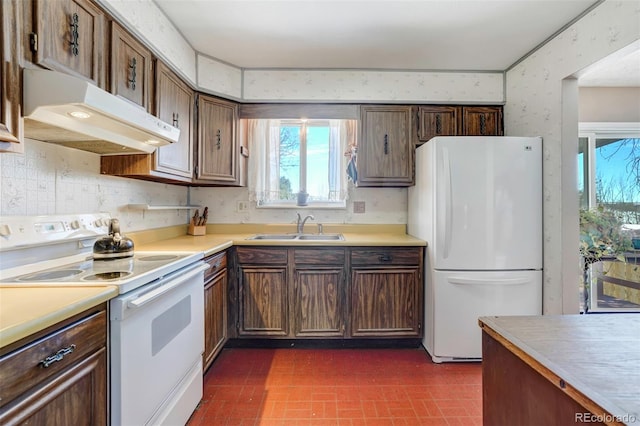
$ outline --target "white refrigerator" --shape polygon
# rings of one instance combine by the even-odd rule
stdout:
[[[427,241],[424,278],[425,311],[423,344],[435,362],[452,361],[469,361],[481,359],[481,331],[478,325],[478,317],[500,315],[539,315],[542,311],[542,140],[538,137],[436,137],[416,149],[415,185],[408,189],[408,233]]]

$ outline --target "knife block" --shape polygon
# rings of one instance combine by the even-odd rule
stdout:
[[[206,225],[198,226],[192,225],[194,224],[189,224],[188,229],[188,234],[190,235],[199,236],[206,235]]]

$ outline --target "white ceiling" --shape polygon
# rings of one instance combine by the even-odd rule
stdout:
[[[371,69],[481,71],[503,71],[588,9],[596,0],[348,0],[154,0],[197,52],[242,68]]]

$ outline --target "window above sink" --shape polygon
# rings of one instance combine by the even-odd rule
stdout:
[[[249,119],[247,137],[252,154],[249,160],[249,189],[255,197],[258,208],[302,208],[346,209],[347,185],[347,166],[349,158],[345,157],[345,152],[351,152],[351,148],[355,146],[357,120],[333,119]]]

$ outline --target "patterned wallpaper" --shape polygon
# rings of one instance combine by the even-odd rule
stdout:
[[[181,72],[186,79],[203,91],[228,96],[234,99],[250,101],[318,101],[371,102],[425,102],[444,103],[461,102],[495,104],[504,102],[504,77],[502,72],[440,72],[418,71],[320,70],[268,70],[242,69],[196,53],[157,6],[149,0],[97,0],[137,34],[154,46],[157,53]]]
[[[399,71],[307,70],[260,70],[246,69],[244,73],[244,99],[254,101],[335,101],[368,102],[443,102],[503,103],[503,73],[419,72]]]
[[[0,154],[0,216],[107,212],[120,219],[123,232],[156,228],[187,223],[188,213],[184,210],[139,211],[128,209],[127,204],[145,203],[159,205],[186,205],[188,193],[185,187],[100,175],[100,155],[47,143],[26,139],[24,154]]]
[[[226,95],[238,100],[242,99],[242,72],[240,68],[225,64],[203,55],[197,54],[198,85],[201,90]]]
[[[544,313],[558,314],[568,310],[575,296],[577,310],[578,286],[580,271],[577,261],[577,241],[572,240],[572,233],[562,221],[567,221],[577,229],[577,208],[571,211],[563,210],[563,197],[574,197],[578,183],[571,182],[563,183],[562,171],[576,163],[577,149],[565,149],[563,158],[563,144],[576,144],[576,140],[562,140],[563,124],[574,127],[577,136],[577,123],[562,123],[562,80],[591,65],[610,54],[640,39],[640,1],[605,1],[507,73],[506,78],[505,133],[511,136],[539,135],[543,137],[543,169],[544,261]],[[574,272],[564,275],[562,265],[567,262],[575,265]],[[563,301],[563,292],[568,299]]]

